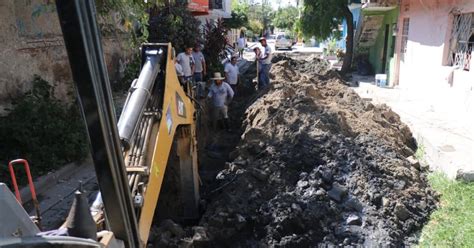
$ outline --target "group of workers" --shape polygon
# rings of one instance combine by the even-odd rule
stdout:
[[[232,55],[230,62],[226,63],[224,67],[224,77],[220,72],[216,72],[209,78],[212,82],[207,97],[211,103],[211,116],[213,129],[217,128],[218,121],[222,119],[222,125],[227,131],[231,131],[231,127],[228,114],[228,107],[234,96],[240,79],[239,70],[237,63],[238,57],[243,56],[239,48],[239,55]],[[186,82],[190,82],[198,86],[198,97],[205,97],[199,91],[200,85],[205,85],[204,80],[207,74],[205,58],[201,51],[201,47],[199,44],[193,47],[188,47],[181,53],[177,55],[175,62],[175,66],[179,81],[183,86]],[[271,61],[272,53],[271,49],[268,45],[265,38],[260,38],[259,41],[263,48],[263,52],[258,48],[254,49],[257,61],[258,79],[258,87],[260,91],[270,85],[269,73],[271,66]]]

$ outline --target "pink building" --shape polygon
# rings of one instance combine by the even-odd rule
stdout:
[[[452,178],[458,177],[474,179],[474,144],[474,111],[473,102],[474,64],[471,60],[474,55],[472,51],[474,43],[474,0],[401,0],[399,4],[400,12],[396,29],[395,64],[394,76],[390,83],[398,86],[400,92],[397,104],[401,107],[403,116],[410,123],[418,142],[424,146],[424,150],[433,169],[439,168]]]
[[[463,97],[472,98],[472,88],[474,81],[474,63],[470,63],[474,41],[474,0],[401,0],[396,46],[396,55],[395,76],[392,83],[405,88],[417,88],[424,89],[429,92],[435,89],[446,90],[446,94],[462,93]],[[463,99],[465,103],[471,99]]]

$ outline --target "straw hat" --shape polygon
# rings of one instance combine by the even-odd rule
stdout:
[[[220,72],[216,72],[212,75],[214,76],[210,79],[213,80],[224,80],[225,78],[226,77],[222,77]]]

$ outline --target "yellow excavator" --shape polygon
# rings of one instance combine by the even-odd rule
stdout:
[[[143,44],[141,48],[142,62],[139,77],[133,81],[118,122],[117,123],[110,85],[102,50],[100,34],[97,23],[95,4],[93,0],[56,0],[57,9],[81,110],[87,129],[91,152],[100,192],[91,207],[81,193],[76,191],[75,200],[66,222],[59,230],[41,231],[30,218],[5,184],[0,184],[0,220],[0,247],[146,247],[158,204],[171,206],[169,213],[183,219],[196,219],[199,214],[199,187],[195,103],[191,86],[180,84],[176,73],[174,59],[175,53],[171,44],[159,44],[155,43]],[[166,198],[160,198],[164,178],[173,172],[174,183],[173,202],[166,202]]]

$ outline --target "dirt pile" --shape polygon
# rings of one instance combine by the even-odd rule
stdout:
[[[162,226],[159,238],[164,241],[161,245],[192,245],[196,247],[311,247],[319,245],[353,245],[398,247],[413,242],[410,238],[419,230],[435,206],[434,192],[428,187],[423,167],[407,158],[413,154],[416,147],[409,129],[399,121],[399,117],[386,106],[376,106],[362,100],[336,76],[332,74],[320,75],[314,71],[315,66],[302,66],[306,63],[284,58],[272,66],[272,87],[247,109],[242,139],[237,151],[238,157],[217,175],[217,180],[221,181],[220,191],[211,200],[198,226],[172,232]]]
[[[330,65],[328,61],[320,58],[314,55],[306,57],[305,59],[297,60],[289,58],[287,55],[281,54],[276,54],[272,59],[272,63],[274,64],[280,61],[286,61],[288,62],[288,66],[290,66],[295,69],[302,71],[310,72],[313,74],[317,74],[321,75],[326,73],[330,70]]]

